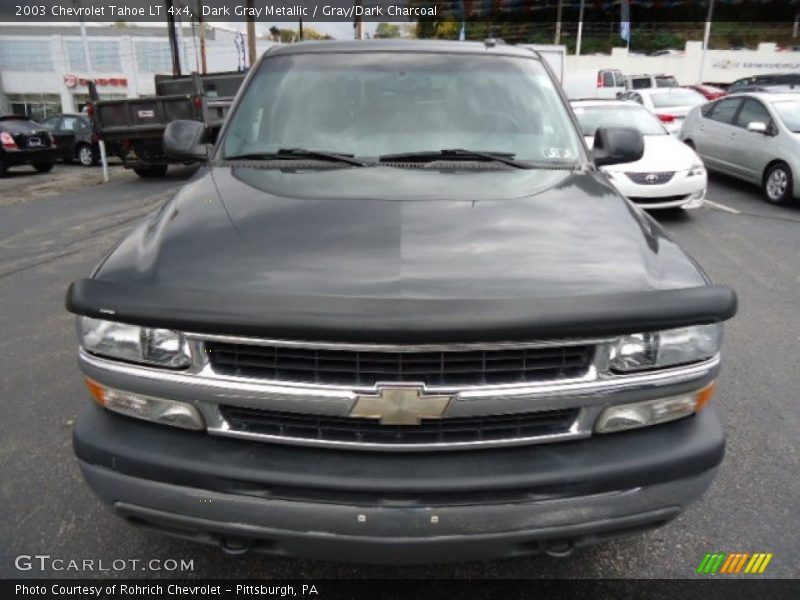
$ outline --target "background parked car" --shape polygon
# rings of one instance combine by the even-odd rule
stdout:
[[[671,88],[664,88],[642,89],[623,93],[619,99],[632,100],[642,105],[657,116],[664,124],[667,130],[673,135],[677,135],[681,128],[682,123],[688,113],[695,107],[706,103],[706,99],[700,93],[684,88],[675,87]]]
[[[620,93],[624,91],[624,79],[621,71],[616,69],[595,69],[571,73],[567,73],[564,78],[563,88],[570,99],[588,98],[615,98]]]
[[[84,166],[91,166],[99,161],[100,155],[97,136],[94,131],[91,123],[87,116],[82,114],[60,114],[43,120],[40,124],[50,132],[56,143],[59,157],[67,163],[77,160]]]
[[[784,204],[800,196],[800,134],[800,93],[745,93],[725,97],[692,111],[686,120],[678,137],[696,150],[708,168],[761,186],[768,201],[775,204]]]
[[[796,88],[800,88],[800,73],[776,73],[761,75],[751,76],[734,81],[727,89],[728,93],[735,93],[749,91],[753,92],[757,91],[790,90]]]
[[[624,85],[626,90],[632,90],[656,88],[665,88],[678,87],[678,81],[674,76],[662,74],[642,74],[638,75],[629,75],[624,77]]]
[[[723,96],[727,95],[726,90],[718,87],[706,84],[697,84],[693,85],[686,85],[681,87],[694,90],[704,96],[708,100],[714,100]]]
[[[693,150],[668,133],[664,126],[654,115],[638,104],[627,101],[596,101],[575,101],[571,103],[587,145],[592,148],[597,127],[633,127],[643,134],[645,151],[642,158],[634,162],[601,167],[618,190],[633,202],[647,209],[677,208],[692,209],[701,207],[705,197],[707,181],[706,171],[701,160]]]
[[[0,177],[4,177],[10,167],[25,165],[31,165],[39,172],[51,171],[56,153],[56,149],[51,135],[39,124],[26,116],[20,115],[0,116]]]

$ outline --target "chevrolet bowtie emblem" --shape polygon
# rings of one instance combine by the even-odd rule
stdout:
[[[390,387],[379,387],[376,394],[358,395],[350,413],[350,417],[356,417],[380,419],[381,424],[390,425],[419,425],[422,418],[427,419],[441,418],[452,400],[452,396],[446,395],[425,395],[421,387]]]

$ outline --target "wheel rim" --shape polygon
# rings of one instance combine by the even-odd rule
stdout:
[[[93,160],[92,152],[91,148],[84,146],[79,149],[79,159],[82,165],[86,166],[90,166],[92,164]]]
[[[779,200],[785,195],[788,184],[788,177],[786,172],[783,169],[779,168],[772,171],[768,177],[766,189],[768,197],[772,200]]]

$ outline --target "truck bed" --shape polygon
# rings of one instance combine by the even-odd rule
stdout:
[[[94,119],[96,130],[104,139],[111,141],[141,136],[161,136],[168,123],[180,119],[200,120],[203,112],[198,109],[198,103],[192,95],[182,94],[178,95],[102,101],[96,103],[94,109]]]

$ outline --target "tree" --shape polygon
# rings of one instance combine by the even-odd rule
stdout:
[[[317,30],[304,26],[303,31],[303,35],[305,40],[328,40],[333,39],[329,34],[320,32]]]
[[[461,24],[455,21],[434,21],[418,20],[416,26],[416,37],[422,39],[426,38],[443,39],[457,40],[460,34]]]
[[[375,38],[397,38],[401,37],[401,29],[399,25],[382,22],[377,25],[377,26],[373,36]]]

